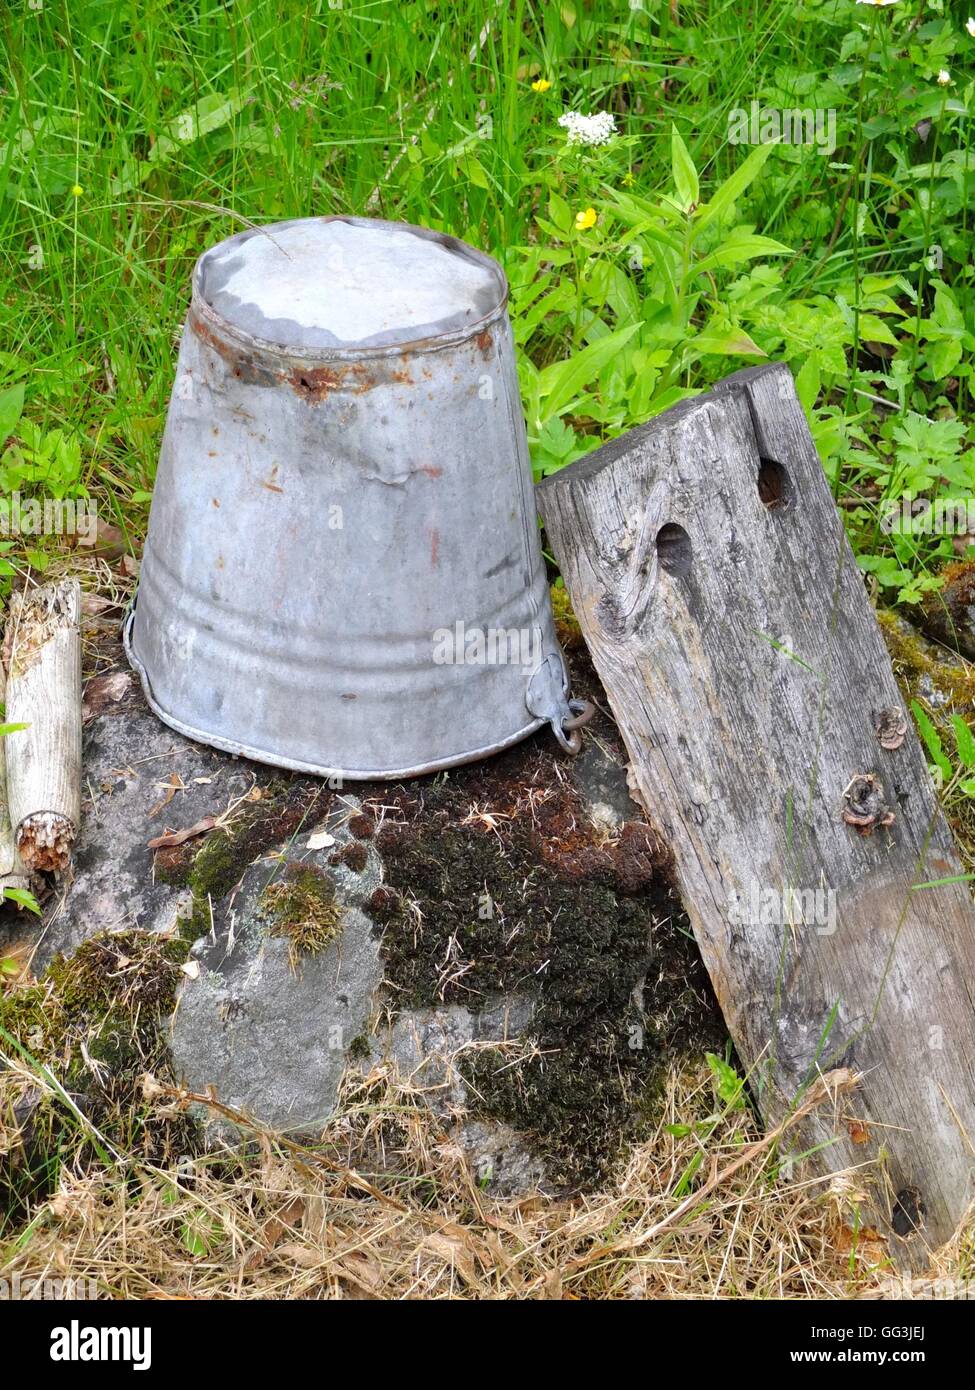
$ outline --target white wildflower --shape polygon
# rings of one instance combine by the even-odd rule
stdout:
[[[607,144],[616,133],[615,116],[608,112],[601,112],[585,115],[570,111],[559,117],[558,124],[567,131],[567,141],[569,145],[583,145],[593,147]]]
[[[975,17],[970,17],[967,21],[965,26],[968,33],[971,37],[975,38]]]
[[[940,69],[937,76],[937,81],[939,85],[945,86],[949,85],[951,81],[950,72],[946,69]]]

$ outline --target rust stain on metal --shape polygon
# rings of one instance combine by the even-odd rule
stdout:
[[[229,344],[209,328],[198,315],[191,311],[188,317],[188,325],[198,338],[221,357],[230,367],[235,377],[245,383],[265,387],[274,385],[277,381],[275,373],[257,363],[252,355]]]
[[[284,365],[277,369],[259,362],[253,353],[226,340],[197,314],[191,310],[187,322],[195,335],[227,364],[235,377],[244,383],[263,387],[289,385],[301,399],[317,405],[335,392],[357,395],[363,394],[381,385],[415,385],[415,378],[400,357],[398,366],[374,360],[367,362],[333,362],[327,365],[302,364]],[[250,420],[254,417],[237,406],[236,411]],[[423,376],[430,377],[430,372],[424,369]]]
[[[439,479],[443,474],[443,470],[442,468],[430,465],[431,466],[421,466],[420,471],[432,479]]]
[[[491,356],[493,352],[493,337],[490,328],[486,328],[474,338],[475,345],[484,357],[487,358]]]
[[[293,390],[301,397],[314,403],[325,399],[332,391],[342,389],[342,378],[340,373],[332,367],[298,369],[290,373],[288,380]]]
[[[381,383],[373,370],[362,363],[338,364],[329,366],[297,368],[288,374],[287,380],[298,395],[312,403],[317,403],[325,399],[334,391],[349,392],[353,394],[363,394]]]
[[[431,564],[433,568],[437,568],[439,563],[439,556],[440,534],[439,529],[433,528],[431,531]]]

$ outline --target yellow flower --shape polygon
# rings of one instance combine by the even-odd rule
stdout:
[[[871,4],[877,6],[888,6],[898,2],[896,0],[856,0],[856,4]]]
[[[575,219],[575,227],[577,231],[584,231],[593,227],[597,220],[597,215],[593,207],[588,207],[585,211],[577,212]]]
[[[632,172],[628,170],[621,180],[624,187],[632,187],[635,183],[635,177]]]
[[[73,197],[78,198],[82,196],[84,191],[81,185],[76,183],[72,187],[70,191]]]
[[[542,93],[550,89],[552,84],[549,80],[542,78],[538,78],[531,83],[531,89],[537,93]]]

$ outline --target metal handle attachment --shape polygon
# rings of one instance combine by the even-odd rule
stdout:
[[[568,698],[569,680],[561,653],[550,653],[533,674],[526,693],[526,703],[529,710],[537,719],[548,721],[560,745],[566,752],[576,756],[582,748],[582,738],[579,730],[592,719],[596,707],[589,701]]]
[[[552,729],[561,746],[569,753],[574,756],[580,752],[582,745],[581,728],[590,722],[596,712],[596,707],[592,702],[578,699],[569,699],[568,706],[572,716],[551,721]]]

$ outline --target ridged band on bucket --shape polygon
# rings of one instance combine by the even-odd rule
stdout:
[[[368,219],[328,217],[281,223],[242,232],[205,253],[197,264],[165,430],[136,605],[125,627],[126,649],[156,713],[175,729],[217,747],[302,771],[353,778],[404,776],[464,763],[508,746],[549,721],[566,747],[576,747],[580,706],[568,700],[568,680],[555,635],[539,538],[503,274],[492,258],[434,231]]]

